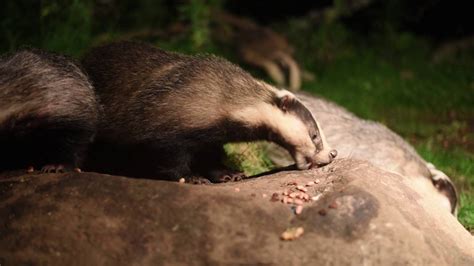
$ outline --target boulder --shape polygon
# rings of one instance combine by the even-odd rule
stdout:
[[[366,161],[347,159],[339,159],[322,168],[304,171],[283,171],[238,182],[212,185],[194,185],[154,180],[136,179],[92,173],[26,174],[19,176],[5,176],[0,179],[0,265],[189,265],[254,264],[285,265],[359,265],[363,264],[388,265],[474,265],[474,239],[449,212],[440,212],[437,207],[422,199],[422,195],[410,186],[405,177],[379,168]],[[303,188],[314,200],[303,204],[302,212],[297,216],[294,205],[281,203],[282,193],[296,188],[295,183],[302,185],[314,182]],[[282,233],[289,228],[302,227],[304,232],[300,237],[290,241],[281,240]]]

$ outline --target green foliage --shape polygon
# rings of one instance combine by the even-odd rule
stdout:
[[[77,55],[89,45],[91,36],[92,0],[87,1],[83,0],[69,0],[65,1],[55,0],[33,1],[25,1],[21,0],[17,1],[6,0],[3,4],[3,8],[0,12],[2,16],[1,22],[1,33],[5,40],[1,42],[0,47],[1,51],[9,51],[17,49],[23,46],[27,46],[38,47],[54,51],[63,52],[68,54]]]
[[[188,3],[184,4],[180,7],[181,17],[184,21],[189,21],[190,25],[190,40],[195,51],[201,50],[205,47],[211,45],[210,25],[211,13],[213,9],[219,8],[221,2],[217,0],[189,0]]]
[[[40,17],[41,31],[42,41],[41,46],[47,50],[58,51],[73,55],[77,55],[88,47],[91,39],[92,5],[91,1],[77,0],[60,1],[56,0],[46,0],[41,2]]]
[[[39,24],[39,12],[38,12],[40,5],[39,1],[19,0],[6,0],[0,2],[0,52],[11,51],[23,46],[39,46],[40,40],[41,38],[38,26]]]
[[[462,206],[458,214],[459,220],[473,235],[474,233],[474,195],[472,194],[464,194],[462,195],[461,196],[461,200],[460,205]]]
[[[328,63],[338,59],[343,59],[353,53],[354,47],[353,48],[354,37],[352,33],[342,24],[338,22],[324,23],[315,25],[311,22],[301,19],[294,19],[285,24],[280,26],[294,47],[297,47],[296,51],[296,55],[301,63],[309,69],[319,69],[322,67],[322,63]]]

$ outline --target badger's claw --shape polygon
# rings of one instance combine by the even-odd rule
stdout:
[[[197,176],[193,176],[185,179],[186,181],[186,183],[201,185],[206,185],[211,184],[211,181],[209,179]]]
[[[214,171],[212,180],[215,182],[219,183],[230,182],[235,182],[243,180],[246,176],[243,172],[239,172],[228,170],[223,170],[219,171]]]
[[[64,173],[66,170],[64,165],[60,164],[50,164],[43,166],[41,170],[42,173]]]

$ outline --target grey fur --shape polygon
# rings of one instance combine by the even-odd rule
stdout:
[[[34,49],[25,49],[12,54],[1,56],[0,61],[0,145],[2,153],[0,168],[5,169],[30,166],[40,167],[46,164],[64,164],[71,167],[79,166],[83,152],[94,136],[98,118],[98,109],[93,89],[87,77],[73,60],[63,56]]]
[[[345,109],[329,101],[304,93],[297,93],[299,98],[318,119],[318,121],[328,134],[327,141],[338,150],[340,158],[350,158],[366,160],[381,168],[401,175],[405,177],[407,181],[426,180],[429,187],[432,182],[433,194],[438,192],[449,200],[451,207],[450,211],[455,214],[458,206],[458,196],[453,182],[443,173],[421,158],[412,146],[395,133],[382,124],[372,121],[360,119]],[[292,163],[291,157],[285,154],[285,152],[277,147],[272,147],[270,156],[276,165],[285,166]]]
[[[280,98],[276,94],[276,90],[269,89],[266,84],[255,79],[245,71],[225,60],[214,56],[190,56],[163,51],[150,45],[130,42],[120,42],[93,49],[84,59],[83,63],[93,82],[104,108],[104,118],[100,127],[95,151],[100,153],[94,157],[92,164],[106,157],[115,157],[108,166],[101,165],[93,166],[117,174],[166,178],[174,179],[199,173],[207,177],[212,168],[223,168],[219,164],[223,143],[235,141],[248,141],[260,139],[270,139],[273,133],[264,125],[255,127],[230,119],[232,112],[263,103],[278,106]],[[284,138],[273,139],[285,146]],[[107,155],[103,150],[115,150]]]

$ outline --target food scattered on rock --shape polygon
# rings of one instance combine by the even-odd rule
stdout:
[[[312,202],[313,201],[316,201],[320,199],[322,195],[323,194],[318,194],[318,195],[311,197]]]
[[[325,209],[322,209],[317,212],[322,216],[325,216],[327,213]]]
[[[76,168],[73,169],[73,171],[77,173],[81,173],[83,171],[81,169],[76,167]]]
[[[299,205],[303,205],[304,202],[300,199],[294,199],[293,202],[294,204]]]
[[[337,209],[338,205],[336,201],[333,201],[328,207],[332,209]]]
[[[180,178],[179,181],[179,183],[185,183],[185,178]]]
[[[298,205],[295,209],[295,214],[298,215],[302,213],[303,207],[302,205]]]
[[[263,193],[262,196],[264,198],[268,197],[267,196],[267,194]]]
[[[302,234],[303,236],[304,231],[303,227],[291,227],[293,228],[289,228],[284,232],[282,233],[281,238],[281,239],[286,241],[291,240],[293,240],[299,238]]]
[[[279,201],[280,199],[279,198],[279,194],[275,192],[274,194],[273,192],[271,199],[269,199],[273,202]]]
[[[307,188],[304,187],[300,185],[298,185],[297,184],[296,189],[299,190],[303,192],[307,192],[308,191]]]
[[[240,188],[235,188],[235,190],[234,188],[235,192],[240,192]]]
[[[317,179],[313,181],[309,181],[304,185],[300,185],[294,181],[287,182],[284,186],[290,186],[287,189],[279,193],[273,193],[269,201],[276,202],[280,202],[284,204],[288,204],[292,205],[291,208],[294,212],[297,215],[301,213],[303,209],[303,205],[306,203],[319,200],[322,196],[322,194],[316,191],[316,188],[311,188],[316,184],[320,183],[320,179]],[[329,208],[337,209],[337,203],[333,202]],[[326,215],[326,210],[320,210],[318,213],[321,215]],[[308,189],[310,189],[317,194],[313,196],[309,194]]]
[[[26,173],[33,173],[34,171],[34,167],[33,166],[29,166],[26,171],[28,172]]]

